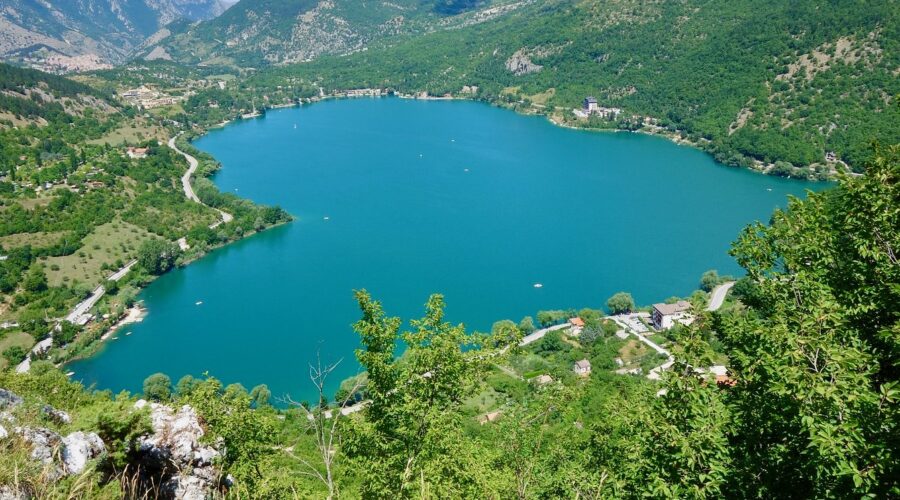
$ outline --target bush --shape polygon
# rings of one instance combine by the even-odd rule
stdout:
[[[26,350],[20,346],[11,346],[2,353],[3,357],[7,360],[9,367],[13,367],[18,364],[22,362],[25,358],[27,354]]]
[[[162,373],[156,373],[146,378],[143,383],[143,393],[145,398],[157,401],[168,401],[171,397],[171,381],[169,377]]]
[[[608,299],[607,303],[607,307],[612,314],[617,314],[628,313],[635,309],[635,304],[632,295],[626,292],[618,292]]]

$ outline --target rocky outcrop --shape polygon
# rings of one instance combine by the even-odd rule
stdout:
[[[540,72],[544,66],[533,63],[529,52],[524,48],[515,52],[506,62],[506,69],[518,77],[526,74]]]
[[[153,433],[140,439],[138,443],[144,467],[159,471],[164,479],[161,490],[166,497],[190,500],[201,500],[209,496],[220,484],[220,476],[213,464],[220,452],[213,447],[199,442],[205,434],[199,418],[194,409],[186,405],[176,410],[161,404],[139,400],[134,406],[139,409],[149,407]]]
[[[84,471],[89,460],[99,457],[106,449],[104,444],[100,437],[94,433],[86,433],[80,431],[70,434],[62,439],[63,446],[61,456],[64,465],[64,469],[67,474],[78,474]]]
[[[140,470],[142,484],[154,485],[154,491],[159,497],[183,500],[203,500],[212,496],[222,487],[230,486],[230,481],[224,480],[214,463],[222,454],[217,448],[201,442],[205,432],[198,414],[191,406],[185,405],[177,408],[141,400],[134,404],[135,410],[148,410],[152,432],[138,438],[135,444],[138,452],[132,465],[134,470]],[[54,430],[33,425],[35,420],[27,418],[30,412],[16,413],[14,409],[26,402],[23,398],[6,389],[0,389],[0,436],[0,440],[16,438],[29,446],[31,459],[44,465],[42,476],[53,483],[66,476],[78,475],[87,470],[91,461],[100,458],[108,447],[97,433],[82,431],[72,432],[64,437]],[[73,422],[70,415],[49,405],[39,406],[41,419],[62,426]],[[21,491],[0,486],[0,500],[27,498]]]

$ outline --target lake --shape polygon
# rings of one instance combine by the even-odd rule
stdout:
[[[209,133],[195,144],[224,164],[214,180],[221,189],[264,204],[280,205],[298,218],[295,222],[232,244],[153,282],[140,296],[150,312],[142,323],[128,326],[95,357],[70,364],[75,378],[104,389],[140,391],[144,377],[162,371],[176,381],[183,375],[209,373],[227,383],[268,384],[276,397],[313,398],[307,367],[319,355],[324,362],[343,360],[331,380],[331,389],[359,369],[354,357],[359,339],[349,326],[359,318],[352,291],[364,287],[383,303],[387,312],[407,319],[420,316],[429,293],[445,294],[448,319],[485,332],[498,319],[518,320],[543,309],[600,308],[615,291],[630,291],[639,305],[691,293],[704,271],[741,272],[727,251],[743,226],[756,220],[767,221],[774,207],[786,206],[787,197],[826,185],[779,179],[719,165],[706,153],[643,134],[576,131],[557,127],[540,117],[529,117],[475,102],[419,101],[386,98],[330,101],[267,113],[265,118],[240,122]]]

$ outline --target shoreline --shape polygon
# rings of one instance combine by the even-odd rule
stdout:
[[[136,305],[131,308],[126,310],[117,322],[110,326],[104,334],[99,339],[98,343],[105,341],[111,337],[115,332],[124,326],[131,324],[142,322],[148,311],[139,305]]]
[[[404,93],[383,89],[351,89],[311,98],[300,98],[297,102],[277,104],[264,108],[264,112],[252,117],[241,116],[204,128],[196,137],[201,137],[213,129],[222,129],[228,124],[265,117],[265,111],[286,109],[305,106],[328,100],[393,97],[401,99],[429,101],[461,101],[480,102],[500,108],[509,110],[524,116],[541,116],[555,126],[578,131],[610,133],[638,133],[665,139],[677,145],[694,148],[712,156],[715,162],[725,167],[742,169],[762,175],[815,182],[835,182],[840,175],[858,176],[863,174],[853,172],[846,163],[839,162],[848,172],[840,172],[832,166],[826,177],[778,176],[771,173],[775,163],[767,163],[746,156],[754,166],[729,165],[718,160],[704,147],[702,142],[694,141],[685,137],[683,131],[677,130],[673,131],[657,126],[642,125],[638,130],[627,130],[616,128],[596,128],[576,125],[557,119],[551,111],[542,106],[539,108],[533,105],[530,112],[519,107],[500,102],[479,99],[474,96],[457,96],[453,95],[431,96],[424,93]],[[823,165],[822,163],[813,163],[805,166],[793,166],[797,169]],[[347,94],[355,91],[362,92],[357,94]],[[706,143],[712,144],[707,139]]]

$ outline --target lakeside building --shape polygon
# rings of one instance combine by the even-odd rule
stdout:
[[[582,377],[586,377],[590,375],[591,371],[591,365],[590,361],[586,359],[582,359],[574,363],[573,370],[575,374]]]
[[[592,116],[598,116],[605,119],[617,119],[622,112],[622,109],[613,107],[611,108],[600,106],[598,101],[594,96],[589,96],[584,99],[583,104],[581,109],[573,109],[573,113],[579,118],[586,119]],[[641,117],[637,117],[638,121],[640,121]]]
[[[579,317],[573,317],[568,320],[570,327],[569,333],[574,336],[578,336],[582,332],[585,325],[584,321]]]
[[[687,325],[693,322],[693,315],[689,312],[692,306],[689,302],[681,300],[673,304],[658,303],[653,305],[652,320],[654,327],[658,330],[667,330],[673,327],[676,322]]]

